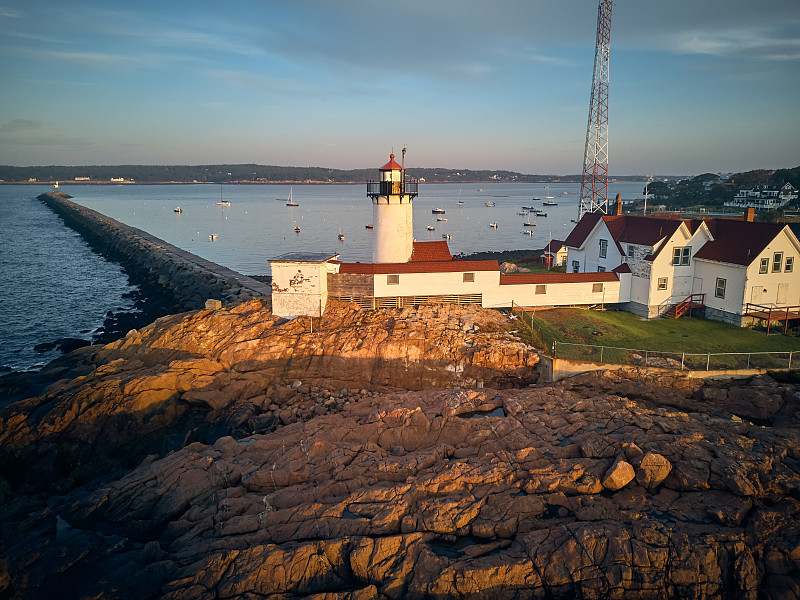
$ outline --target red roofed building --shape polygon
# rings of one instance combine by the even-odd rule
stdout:
[[[766,304],[773,308],[800,305],[800,276],[794,267],[800,252],[800,244],[788,226],[754,222],[750,212],[744,220],[726,219],[684,219],[669,217],[626,216],[592,213],[584,215],[564,243],[568,250],[567,271],[574,273],[603,272],[616,269],[624,262],[631,273],[630,301],[620,307],[649,318],[661,315],[674,305],[694,294],[703,301],[707,316],[739,325],[747,322],[748,303]]]

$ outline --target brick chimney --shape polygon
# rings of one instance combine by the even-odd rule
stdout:
[[[751,207],[747,207],[743,216],[743,220],[748,222],[752,222],[754,221],[755,209]]]
[[[622,203],[621,194],[618,193],[616,196],[616,209],[615,214],[618,215],[622,215],[623,211],[622,210]]]

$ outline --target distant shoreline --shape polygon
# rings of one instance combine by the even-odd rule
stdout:
[[[368,181],[332,181],[310,180],[250,181],[229,181],[225,182],[203,181],[153,181],[133,182],[87,181],[52,180],[35,182],[25,181],[0,181],[0,185],[26,185],[35,186],[59,184],[59,187],[77,185],[133,186],[138,185],[288,185],[364,185]],[[421,183],[428,185],[433,184],[482,184],[486,185],[499,184],[519,184],[523,185],[540,184],[580,184],[580,181],[562,180],[556,181],[544,179],[540,180],[520,181],[497,181],[475,180],[441,181],[433,181],[427,180]],[[625,177],[621,179],[615,178],[609,179],[609,183],[627,183],[648,182],[646,178],[637,179]]]

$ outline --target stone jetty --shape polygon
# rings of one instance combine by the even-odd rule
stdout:
[[[215,299],[227,304],[242,302],[258,296],[271,296],[270,286],[174,246],[140,229],[126,225],[89,208],[83,206],[69,200],[70,196],[62,192],[52,191],[37,197],[62,218],[67,225],[82,235],[95,250],[124,267],[135,282],[158,289],[166,296],[171,297],[175,311],[200,309],[204,307],[207,299]]]

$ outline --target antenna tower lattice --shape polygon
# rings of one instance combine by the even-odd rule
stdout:
[[[610,35],[612,8],[612,0],[599,0],[595,58],[587,130],[578,219],[588,212],[608,213],[608,124]]]

